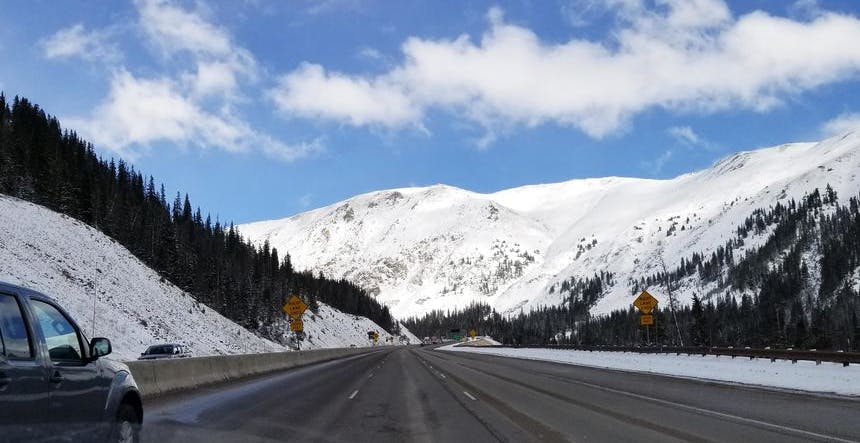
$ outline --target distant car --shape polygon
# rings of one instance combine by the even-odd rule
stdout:
[[[191,353],[187,346],[180,344],[160,344],[151,346],[143,353],[139,356],[138,360],[168,359],[178,358],[186,358],[191,357]]]
[[[127,366],[122,363],[101,358],[113,352],[108,338],[94,338],[88,342],[81,329],[56,301],[45,295],[28,289],[0,282],[0,441],[89,441],[138,442],[143,415],[143,409],[139,390]]]

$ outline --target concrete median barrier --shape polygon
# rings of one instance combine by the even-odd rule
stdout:
[[[340,348],[274,353],[196,357],[192,358],[140,361],[135,361],[127,363],[141,392],[144,397],[152,397],[213,384],[284,370],[300,366],[376,351],[380,348]]]

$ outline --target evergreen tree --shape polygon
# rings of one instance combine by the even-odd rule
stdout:
[[[200,208],[194,210],[189,196],[178,192],[172,204],[168,204],[163,184],[157,190],[154,176],[148,178],[122,160],[98,158],[90,144],[82,140],[73,132],[63,132],[58,121],[27,100],[16,96],[11,106],[0,92],[0,193],[30,201],[78,219],[100,230],[117,241],[168,281],[189,292],[200,302],[206,304],[232,320],[274,340],[279,340],[278,324],[285,324],[281,306],[290,294],[296,293],[309,298],[315,306],[319,300],[345,312],[366,316],[388,331],[395,326],[389,311],[360,288],[350,282],[295,272],[288,254],[283,262],[278,259],[278,252],[266,245],[259,249],[241,237],[231,223],[228,227],[218,221],[213,225],[210,217],[203,218]]]

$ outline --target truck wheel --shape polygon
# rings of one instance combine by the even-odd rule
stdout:
[[[127,403],[122,403],[119,408],[111,436],[110,442],[123,443],[139,443],[140,439],[140,425],[138,415],[134,407]]]

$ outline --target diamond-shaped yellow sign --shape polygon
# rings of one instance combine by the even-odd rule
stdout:
[[[298,296],[294,295],[283,305],[283,311],[288,314],[291,318],[295,319],[299,319],[307,308],[307,304],[305,304]]]
[[[637,308],[644,314],[650,314],[657,305],[659,303],[657,299],[652,296],[651,294],[644,290],[635,300],[632,305]]]

